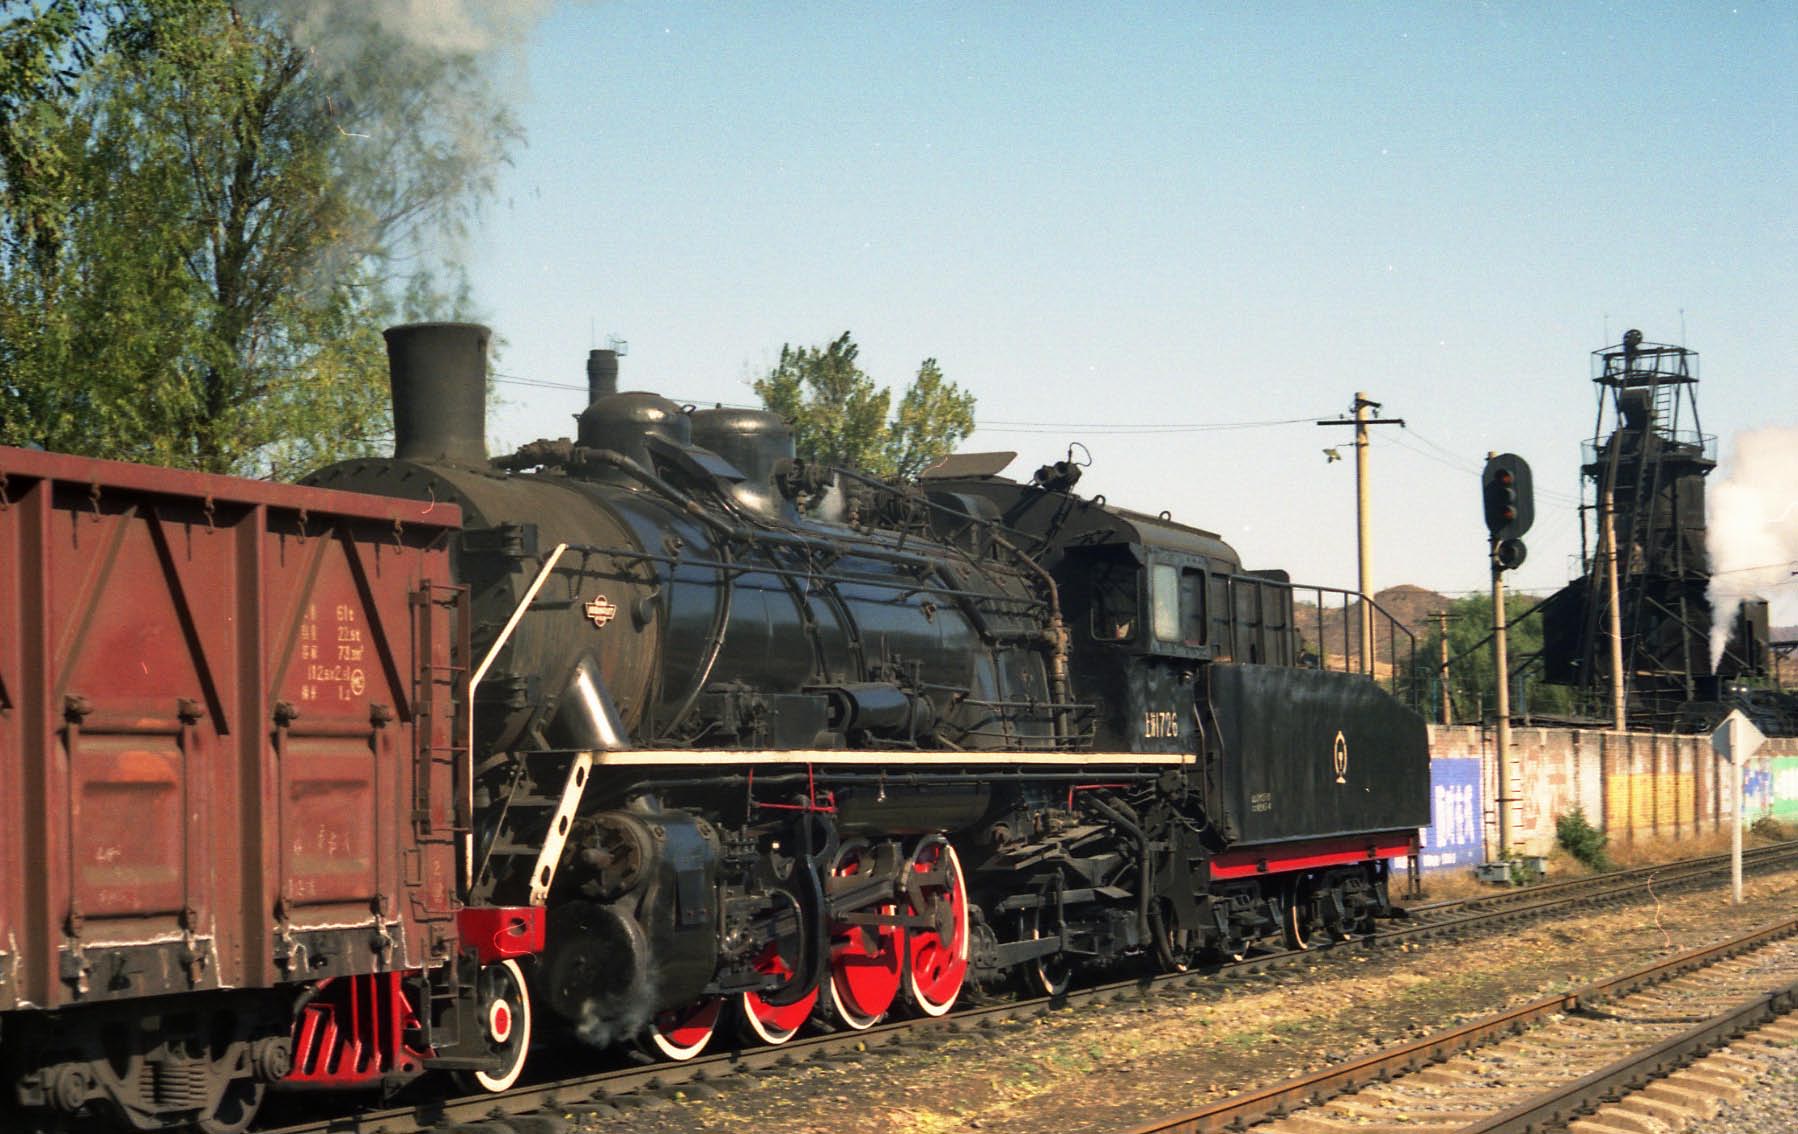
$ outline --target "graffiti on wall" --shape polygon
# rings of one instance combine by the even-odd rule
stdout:
[[[1763,774],[1768,782],[1760,792],[1760,812],[1784,821],[1798,821],[1798,757],[1776,757],[1768,761],[1770,768]],[[1758,801],[1752,784],[1745,796],[1751,806]]]

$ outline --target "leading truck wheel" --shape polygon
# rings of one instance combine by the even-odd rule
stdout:
[[[906,945],[906,991],[911,1004],[924,1016],[934,1017],[946,1014],[953,1006],[963,986],[968,969],[970,939],[968,902],[965,881],[955,849],[939,835],[923,840],[910,858],[909,869],[915,877],[908,880],[908,892],[918,896],[908,900],[907,915],[923,915],[932,921],[928,928],[909,930]]]
[[[521,968],[513,959],[482,967],[477,984],[477,1001],[482,1041],[487,1053],[496,1059],[495,1070],[464,1073],[457,1077],[465,1087],[475,1091],[502,1092],[514,1085],[524,1069],[532,1035],[532,1012],[528,989]]]

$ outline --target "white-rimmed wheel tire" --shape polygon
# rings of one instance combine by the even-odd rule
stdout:
[[[528,988],[521,968],[515,960],[508,959],[483,967],[478,979],[477,1002],[483,1042],[487,1051],[496,1061],[495,1070],[471,1072],[459,1077],[471,1089],[490,1092],[502,1092],[513,1086],[521,1075],[526,1063],[532,1035],[532,1009]]]
[[[800,940],[790,935],[767,942],[754,963],[755,970],[763,976],[776,978],[780,982],[782,995],[772,996],[757,992],[743,992],[739,1000],[746,1039],[773,1045],[784,1044],[794,1037],[815,1012],[820,997],[816,984],[795,998],[797,983],[794,968],[805,951]],[[808,921],[795,901],[793,907],[800,933],[807,932]]]
[[[895,925],[844,924],[830,926],[829,973],[824,985],[830,1019],[852,1030],[866,1030],[883,1019],[899,995],[904,964],[904,932]],[[832,879],[852,880],[873,870],[875,851],[866,840],[856,839],[843,843],[832,862]],[[891,917],[897,908],[888,902],[860,911]]]
[[[714,1036],[724,1002],[721,997],[709,997],[682,1008],[659,1013],[649,1026],[647,1036],[650,1046],[667,1059],[678,1062],[692,1059],[702,1052]]]
[[[905,991],[912,1006],[923,1015],[933,1017],[945,1015],[959,998],[969,967],[970,938],[968,901],[965,880],[954,847],[940,835],[925,838],[914,851],[907,868],[915,875],[927,875],[927,880],[908,886],[908,891],[922,896],[908,899],[907,915],[928,917],[929,927],[909,929],[906,941]]]

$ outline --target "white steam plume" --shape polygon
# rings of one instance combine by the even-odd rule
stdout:
[[[349,47],[359,25],[370,24],[417,47],[444,54],[479,55],[522,45],[538,21],[553,8],[552,0],[304,0],[258,0],[259,6],[282,17],[295,41],[328,55]]]
[[[602,1049],[630,1040],[642,1034],[654,1016],[656,999],[655,982],[652,977],[625,986],[608,988],[602,994],[585,998],[580,1005],[581,1017],[575,1029],[578,1038],[592,1047]],[[621,972],[629,966],[620,966]]]
[[[1711,563],[1709,597],[1712,608],[1711,652],[1713,673],[1724,652],[1735,616],[1743,599],[1762,597],[1773,601],[1777,611],[1788,607],[1798,568],[1798,426],[1763,429],[1736,435],[1722,477],[1709,485],[1707,546]]]

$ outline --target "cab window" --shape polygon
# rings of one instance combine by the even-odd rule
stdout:
[[[1095,640],[1107,642],[1124,642],[1132,640],[1140,628],[1138,604],[1138,578],[1135,569],[1113,569],[1101,571],[1096,580],[1090,618],[1090,633]]]
[[[1158,640],[1169,642],[1179,641],[1183,639],[1180,611],[1179,571],[1176,566],[1169,564],[1156,564],[1151,567],[1150,600],[1154,634]]]
[[[1204,645],[1206,638],[1206,577],[1204,571],[1193,568],[1182,568],[1180,580],[1183,640],[1185,644],[1193,646]]]

